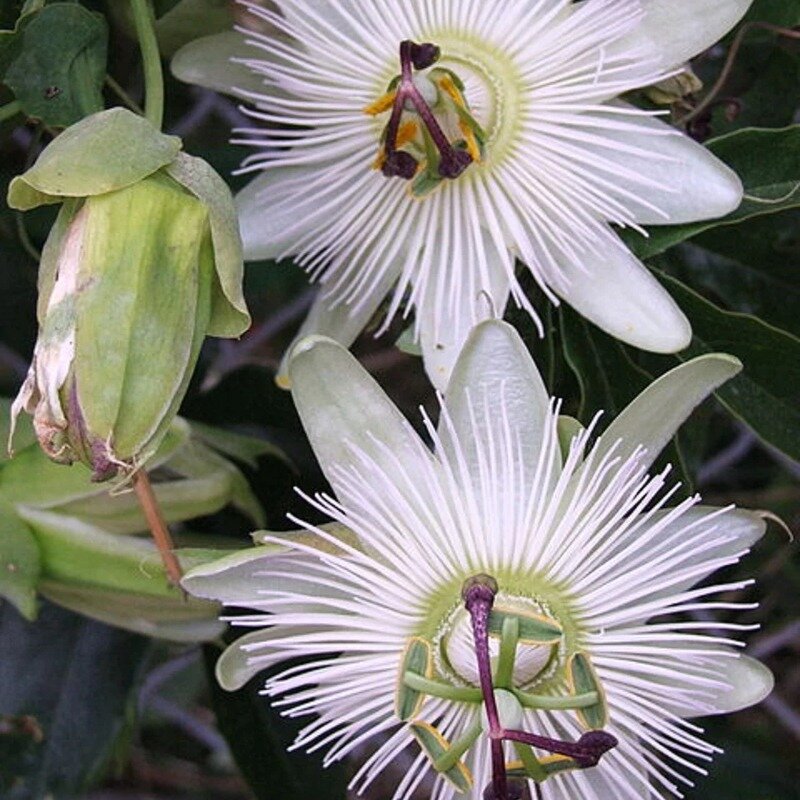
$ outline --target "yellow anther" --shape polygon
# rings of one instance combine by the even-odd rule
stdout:
[[[443,75],[438,81],[439,87],[459,106],[466,109],[466,103],[461,93],[450,76],[448,75]]]
[[[416,122],[412,121],[406,121],[399,126],[395,146],[396,150],[400,148],[416,139],[419,130]]]
[[[445,74],[437,82],[442,91],[446,93],[457,106],[465,111],[469,111],[467,104],[462,94],[451,77]],[[470,127],[463,119],[459,119],[459,128],[464,137],[467,146],[467,150],[475,163],[481,162],[481,151],[474,133]]]
[[[367,106],[363,109],[364,113],[370,116],[376,116],[387,111],[392,108],[397,95],[397,91],[392,91],[385,94],[372,103]]]
[[[481,160],[481,152],[476,138],[470,127],[461,119],[459,122],[459,127],[464,137],[467,146],[467,150],[475,163],[479,163]]]

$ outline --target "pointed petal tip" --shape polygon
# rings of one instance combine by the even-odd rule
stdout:
[[[746,655],[741,655],[736,659],[731,661],[723,671],[723,677],[730,685],[730,689],[720,695],[717,701],[717,713],[730,713],[756,705],[766,699],[774,689],[775,683],[774,675],[768,667],[756,659]]]
[[[288,357],[289,378],[291,378],[291,372],[293,363],[298,359],[315,351],[326,347],[331,346],[337,350],[346,350],[341,345],[331,338],[317,334],[312,334],[302,338],[292,347]]]

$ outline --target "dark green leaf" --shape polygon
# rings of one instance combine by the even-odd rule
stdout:
[[[649,239],[630,231],[623,231],[623,237],[640,258],[649,258],[705,231],[722,226],[734,225],[757,216],[775,213],[800,206],[800,124],[776,130],[753,128],[743,129],[708,142],[709,149],[738,173],[745,187],[745,198],[738,209],[724,218],[674,226],[654,226],[649,228]]]
[[[620,342],[604,334],[567,306],[562,305],[560,309],[561,331],[565,358],[580,384],[581,402],[578,418],[587,425],[599,411],[604,411],[603,427],[649,384],[651,376],[631,361]]]
[[[5,800],[30,800],[43,797],[70,798],[80,796],[91,783],[101,776],[116,743],[132,716],[134,692],[149,650],[149,642],[145,638],[103,625],[49,604],[44,605],[36,624],[26,622],[7,603],[0,607],[0,640],[4,643],[0,665],[0,719],[30,717],[27,730],[41,729],[41,737],[32,732],[27,742],[16,736],[0,736],[0,793]]]
[[[797,55],[779,47],[775,35],[771,34],[768,40],[743,47],[737,59],[737,83],[726,87],[726,94],[736,99],[736,113],[729,118],[727,104],[722,103],[713,117],[712,126],[715,135],[720,135],[751,126],[779,128],[792,124],[798,103],[796,95],[800,68],[800,60]]]
[[[39,11],[22,16],[14,32],[4,32],[0,37],[0,68],[3,72],[3,80],[14,93],[26,114],[54,127],[65,127],[103,108],[102,88],[106,71],[107,27],[103,16],[89,11],[77,3],[52,3]]]
[[[756,21],[765,22],[784,27],[790,28],[800,24],[800,0],[755,0],[745,16],[745,22]]]
[[[679,359],[686,360],[705,352],[727,352],[738,357],[744,364],[744,372],[716,392],[717,398],[737,417],[746,423],[764,440],[795,459],[800,459],[800,340],[786,331],[774,327],[750,315],[725,311],[708,301],[676,279],[662,274],[662,280],[692,322],[694,337],[690,347],[678,354]]]
[[[712,299],[718,299],[727,309],[751,314],[800,337],[800,285],[796,279],[800,268],[800,212],[791,211],[752,220],[745,225],[708,231],[680,248],[668,269],[671,274]]]
[[[587,426],[598,412],[604,412],[597,428],[601,431],[639,394],[658,376],[673,366],[671,358],[640,353],[632,350],[593,326],[566,305],[559,309],[564,356],[580,387],[581,405],[578,417]],[[688,467],[689,462],[697,460],[686,449],[687,442],[698,446],[706,442],[703,436],[694,429],[688,437],[685,432],[696,427],[695,419],[690,419],[684,425],[676,438],[663,452],[657,463],[657,469],[671,463],[676,471],[675,480],[681,482],[685,495],[693,491],[692,471]]]
[[[267,675],[263,673],[238,692],[227,692],[218,686],[214,674],[214,666],[221,651],[213,645],[205,645],[204,652],[213,708],[216,715],[218,728],[226,739],[239,768],[258,800],[344,800],[346,793],[346,781],[342,768],[335,765],[323,770],[321,755],[287,751],[302,724],[288,720],[269,704],[269,700],[258,693]]]

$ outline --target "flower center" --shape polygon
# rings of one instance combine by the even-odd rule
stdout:
[[[367,115],[378,117],[388,112],[389,116],[380,136],[380,150],[374,165],[386,177],[410,181],[412,194],[418,197],[425,196],[445,180],[456,180],[473,164],[480,163],[484,157],[488,135],[473,113],[467,100],[465,84],[455,71],[443,65],[435,66],[441,57],[441,49],[433,43],[416,43],[406,39],[400,45],[401,73],[391,80],[386,93],[364,110]]]
[[[530,598],[499,592],[493,610],[493,622],[489,632],[489,646],[494,672],[510,671],[510,684],[521,689],[530,688],[553,676],[563,661],[565,647],[562,627],[543,602]],[[441,627],[434,644],[434,657],[438,671],[459,686],[479,686],[480,682],[475,654],[471,617],[461,604],[454,609]],[[514,655],[501,653],[502,635],[502,619],[515,616],[522,625]],[[513,662],[506,664],[504,660],[513,656]]]
[[[534,598],[501,591],[496,578],[480,573],[463,582],[460,605],[445,615],[444,622],[431,640],[419,635],[409,639],[401,661],[397,682],[396,715],[406,722],[433,766],[462,793],[472,789],[472,776],[462,758],[483,734],[488,737],[491,749],[492,781],[482,796],[496,800],[512,800],[520,795],[527,780],[540,783],[566,770],[592,768],[618,740],[604,730],[608,717],[603,688],[587,654],[576,650],[566,657],[568,635],[547,604]],[[450,743],[435,727],[419,715],[424,712],[426,696],[472,705],[480,711],[456,740]],[[525,730],[526,708],[574,713],[585,732],[576,740],[561,740]],[[562,673],[559,693],[554,695],[545,679],[557,671]],[[506,762],[506,744],[514,750],[517,760]]]

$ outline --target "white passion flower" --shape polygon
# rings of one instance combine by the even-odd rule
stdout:
[[[713,571],[735,563],[763,533],[765,523],[753,512],[700,506],[696,497],[668,507],[675,490],[665,490],[666,472],[650,478],[646,470],[694,406],[741,367],[731,356],[712,354],[687,362],[655,382],[589,447],[590,432],[561,417],[517,334],[503,322],[488,321],[475,328],[455,367],[437,429],[425,420],[431,450],[348,352],[328,338],[313,337],[297,345],[290,366],[294,398],[312,444],[337,498],[317,494],[309,503],[334,519],[331,527],[303,524],[304,532],[260,535],[261,546],[196,569],[183,580],[190,593],[254,611],[232,621],[255,629],[231,645],[218,662],[218,680],[228,689],[238,688],[263,669],[276,668],[264,691],[292,717],[311,717],[293,746],[325,751],[328,764],[367,744],[371,753],[352,781],[354,790],[365,789],[412,742],[418,743],[413,764],[400,778],[392,798],[406,800],[425,779],[434,779],[431,797],[509,800],[525,795],[527,781],[536,782],[543,800],[635,800],[678,793],[717,751],[690,718],[733,711],[759,701],[771,690],[772,677],[760,663],[737,653],[735,640],[702,632],[705,625],[680,614],[741,606],[711,597],[746,587],[749,580],[710,585],[701,582]],[[711,623],[718,630],[745,627],[732,623]]]
[[[629,91],[661,81],[728,31],[744,14],[752,0],[581,0],[275,0],[270,9],[244,2],[273,31],[268,35],[247,31],[250,46],[242,60],[242,40],[228,34],[198,42],[175,60],[176,75],[219,88],[231,71],[218,75],[221,50],[240,55],[233,78],[266,126],[244,132],[244,141],[258,148],[243,169],[263,172],[237,197],[246,259],[294,257],[321,283],[320,294],[300,335],[321,332],[349,346],[394,287],[386,325],[401,308],[414,311],[416,332],[431,380],[442,390],[472,325],[502,314],[510,297],[537,318],[514,273],[517,258],[525,264],[550,300],[562,299],[610,334],[642,349],[670,353],[685,348],[691,337],[690,324],[667,293],[621,241],[612,228],[681,223],[721,216],[738,207],[743,191],[738,177],[704,148],[665,123],[619,99]],[[261,91],[253,91],[253,76],[240,78],[242,61],[263,81]]]

